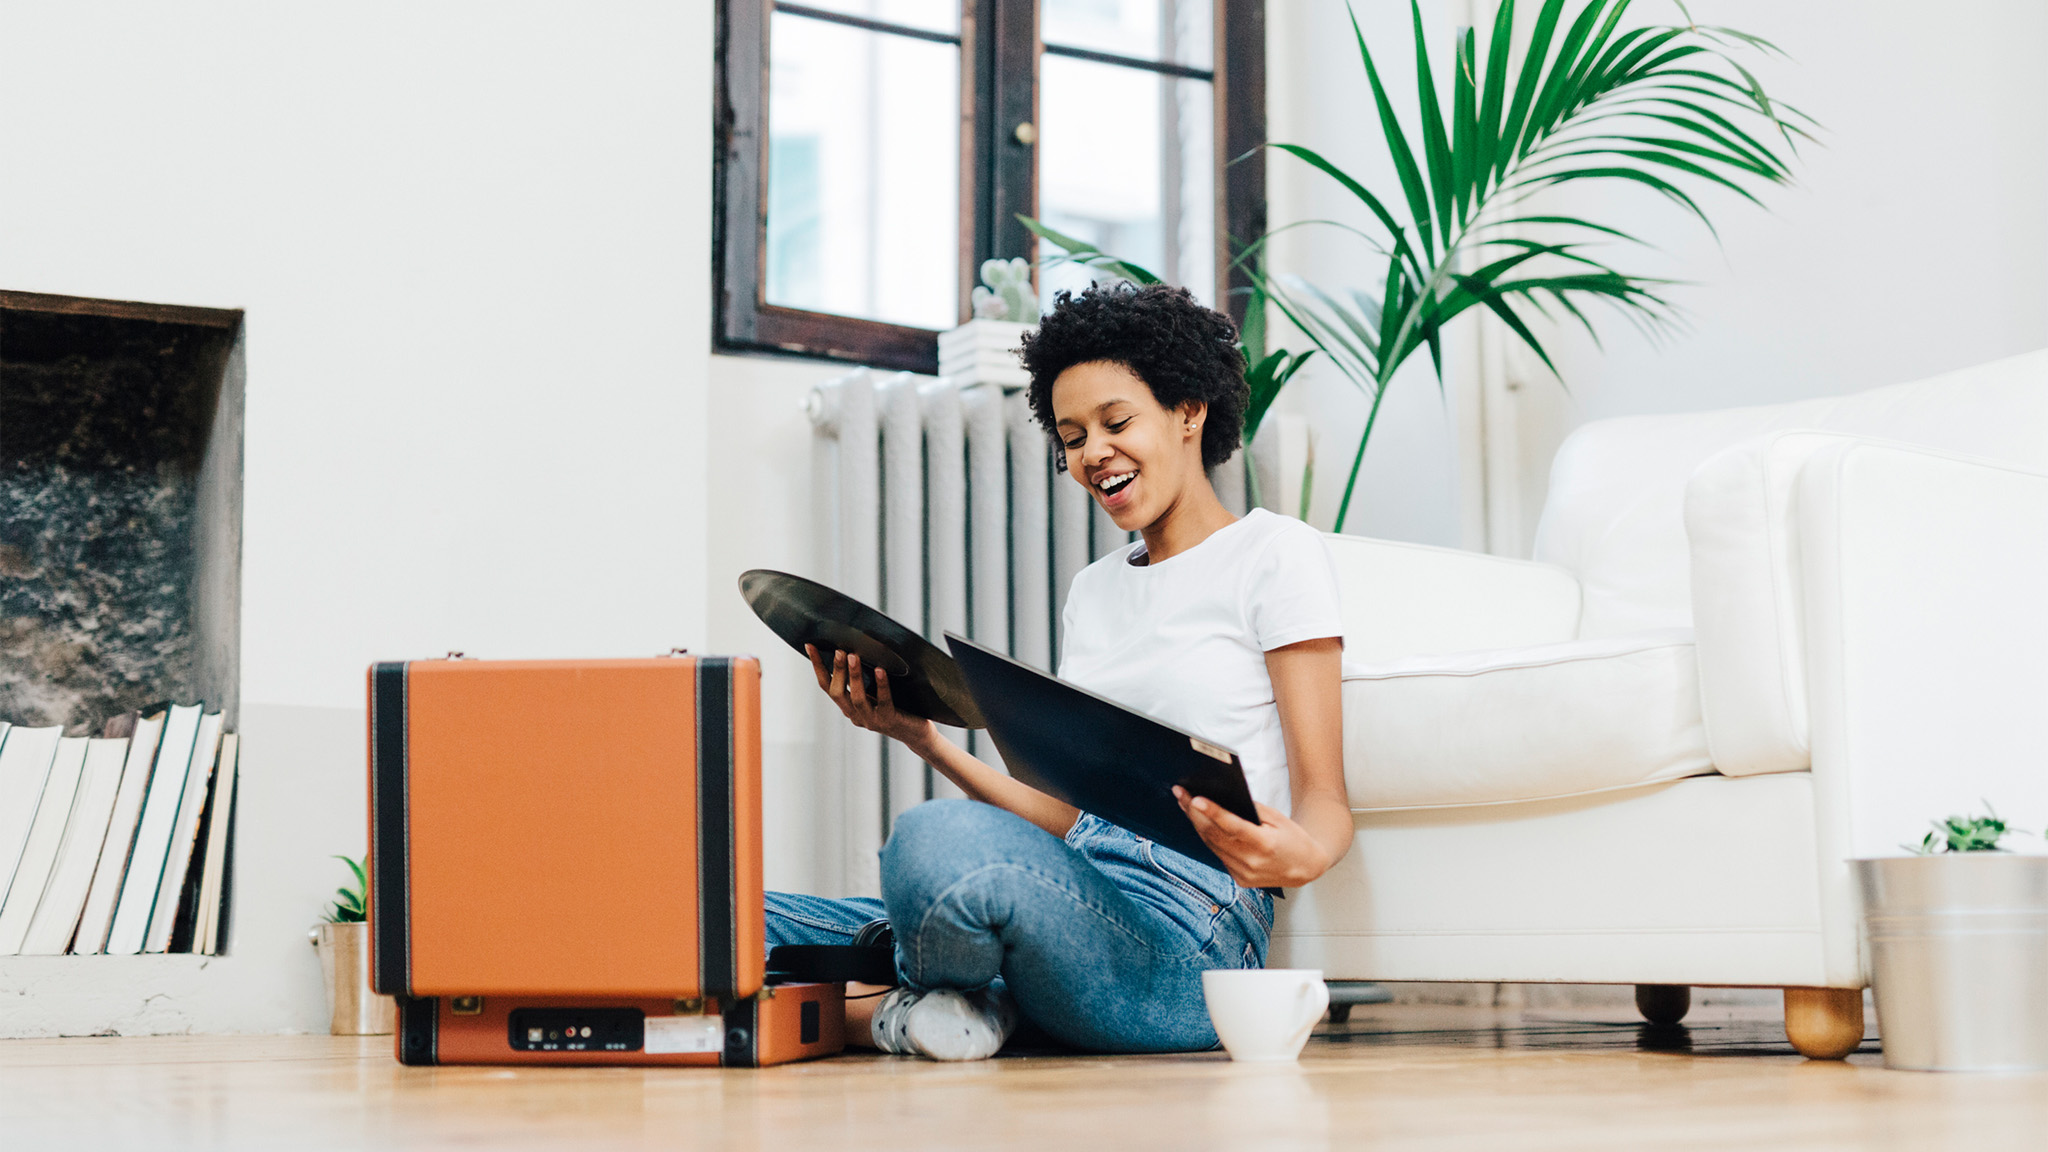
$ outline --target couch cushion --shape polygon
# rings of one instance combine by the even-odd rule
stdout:
[[[1623,788],[1713,772],[1702,723],[1693,639],[1690,630],[1674,629],[1532,647],[1414,658],[1347,669],[1343,684],[1345,764],[1351,807],[1360,810],[1514,802]]]
[[[1576,637],[1580,595],[1576,579],[1563,568],[1469,551],[1341,534],[1323,535],[1339,577],[1344,626],[1345,662],[1375,662],[1419,656],[1560,642]]]

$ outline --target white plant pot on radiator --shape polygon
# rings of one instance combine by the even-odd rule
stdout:
[[[1036,325],[1018,322],[977,319],[938,335],[939,375],[951,378],[959,386],[981,383],[999,385],[1009,390],[1027,386],[1029,378],[1019,362],[1018,353],[1023,335]]]

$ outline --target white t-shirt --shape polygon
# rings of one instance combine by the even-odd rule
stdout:
[[[1269,650],[1310,639],[1342,636],[1339,587],[1333,560],[1319,533],[1303,521],[1257,509],[1186,551],[1155,564],[1130,563],[1145,547],[1137,541],[1096,561],[1074,577],[1064,609],[1059,677],[1238,753],[1254,799],[1291,814],[1291,792],[1282,727],[1264,656]]]

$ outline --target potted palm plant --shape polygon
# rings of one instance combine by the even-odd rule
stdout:
[[[363,861],[336,855],[352,872],[352,882],[336,890],[336,897],[309,938],[319,952],[330,1008],[330,1030],[332,1035],[367,1035],[390,1034],[395,1030],[396,1013],[393,998],[375,993],[370,984],[370,947],[367,917],[367,880]]]
[[[1941,1071],[2048,1070],[2048,856],[2013,854],[2000,845],[2013,830],[1988,807],[1984,816],[1953,816],[1938,823],[1906,856],[1856,860],[1885,1065],[1897,1069]]]
[[[1555,372],[1531,321],[1533,313],[1594,328],[1585,306],[1602,302],[1652,327],[1673,318],[1666,282],[1619,271],[1597,255],[1600,245],[1642,243],[1614,227],[1541,208],[1547,189],[1595,181],[1624,182],[1655,192],[1712,229],[1695,192],[1717,186],[1759,204],[1749,185],[1789,183],[1791,157],[1812,119],[1770,96],[1736,56],[1741,51],[1778,52],[1767,40],[1732,29],[1696,24],[1680,3],[1683,25],[1631,25],[1624,19],[1631,0],[1546,0],[1518,35],[1515,0],[1502,0],[1482,52],[1475,28],[1462,29],[1453,47],[1448,106],[1439,93],[1419,6],[1411,0],[1416,81],[1414,112],[1405,118],[1397,110],[1354,15],[1351,27],[1376,106],[1368,132],[1383,141],[1399,180],[1398,195],[1376,192],[1313,149],[1295,144],[1270,144],[1339,184],[1375,222],[1369,231],[1322,219],[1289,223],[1240,248],[1235,262],[1251,283],[1244,345],[1254,397],[1247,419],[1247,441],[1273,398],[1306,357],[1267,350],[1264,312],[1269,304],[1362,395],[1369,411],[1349,463],[1333,529],[1342,531],[1385,392],[1401,365],[1426,348],[1441,380],[1443,329],[1465,311],[1483,308]],[[1384,267],[1374,290],[1329,288],[1267,270],[1264,249],[1273,236],[1299,227],[1333,228],[1361,237]],[[1149,271],[1027,219],[1023,222],[1068,260],[1141,283],[1158,281]]]

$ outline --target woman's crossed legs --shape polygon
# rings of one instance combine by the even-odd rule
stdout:
[[[881,857],[882,898],[833,899],[778,893],[768,894],[768,943],[847,943],[864,924],[886,916],[895,931],[897,967],[907,985],[926,989],[977,989],[1000,979],[1025,1016],[1051,1037],[1085,1049],[1114,1052],[1179,1051],[1211,1048],[1217,1042],[1203,1003],[1200,973],[1206,969],[1254,967],[1262,964],[1272,906],[1264,893],[1236,888],[1227,876],[1084,814],[1064,842],[1007,811],[964,799],[921,804],[902,815]]]

